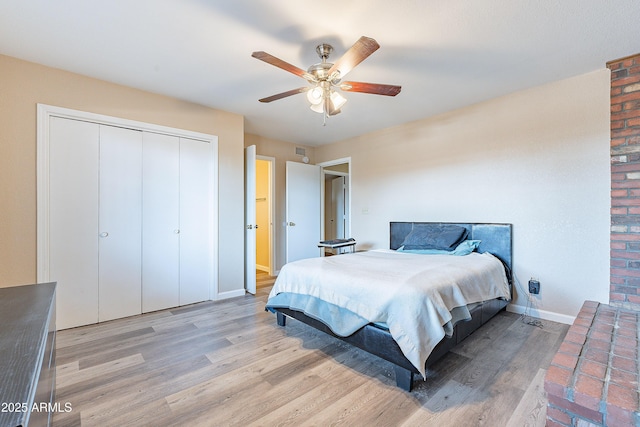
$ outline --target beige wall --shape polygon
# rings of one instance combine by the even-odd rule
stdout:
[[[285,220],[285,193],[286,161],[292,161],[301,162],[303,156],[295,155],[295,148],[300,147],[305,148],[307,157],[309,157],[311,165],[315,163],[315,156],[313,147],[306,146],[278,140],[271,139],[256,135],[250,134],[245,134],[245,146],[256,145],[256,154],[275,158],[275,216],[274,220],[275,242],[276,249],[275,254],[275,268],[276,272],[284,265],[285,257],[285,228],[283,224]]]
[[[243,216],[244,203],[243,190],[243,148],[244,132],[242,116],[106,82],[0,55],[0,288],[36,282],[36,104],[41,103],[215,135],[219,137],[219,236],[220,240],[219,261],[219,289],[221,293],[242,289],[244,285]]]
[[[609,274],[610,179],[609,148],[609,70],[602,70],[520,92],[438,116],[387,129],[315,149],[316,163],[349,156],[352,161],[352,235],[359,243],[359,249],[388,247],[388,221],[444,221],[513,223],[514,270],[522,288],[516,290],[514,311],[523,310],[527,304],[524,290],[530,277],[539,278],[542,292],[533,301],[536,315],[561,321],[571,321],[585,299],[608,302]]]

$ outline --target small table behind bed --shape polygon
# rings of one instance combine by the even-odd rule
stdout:
[[[403,354],[398,345],[387,330],[371,324],[365,326],[349,336],[343,337],[334,334],[327,325],[296,310],[285,308],[276,308],[277,322],[279,326],[285,326],[287,317],[293,318],[393,363],[396,377],[396,384],[404,390],[411,391],[414,375],[418,373],[416,369]],[[390,249],[396,250],[400,247],[405,238],[417,224],[448,224],[462,226],[469,230],[468,239],[482,241],[477,251],[481,253],[486,252],[491,253],[501,260],[505,266],[510,289],[512,285],[512,224],[462,223],[394,222],[390,222]],[[470,309],[472,320],[456,323],[452,337],[444,337],[430,355],[426,362],[427,367],[431,366],[457,344],[506,307],[508,302],[500,299],[496,299],[473,305]]]

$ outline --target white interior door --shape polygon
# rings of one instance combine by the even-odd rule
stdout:
[[[195,303],[209,299],[211,282],[213,275],[212,267],[213,263],[213,235],[214,219],[213,208],[214,202],[212,150],[211,144],[207,142],[185,138],[180,138],[180,281],[180,305]]]
[[[256,230],[257,226],[256,221],[256,146],[252,145],[245,148],[245,246],[245,289],[252,294],[256,294]]]
[[[141,247],[142,179],[142,132],[123,128],[108,126],[100,126],[100,170],[99,215],[99,322],[141,313]]]
[[[48,274],[42,281],[56,281],[56,327],[62,329],[98,322],[98,197],[99,125],[82,121],[51,117],[49,121],[49,181],[48,190],[49,209]]]
[[[290,262],[295,260],[320,256],[320,249],[316,246],[321,239],[321,166],[292,162],[286,162],[286,262]]]
[[[180,221],[179,212],[179,154],[180,142],[178,137],[148,132],[144,132],[143,137],[142,189],[142,312],[154,311],[179,305],[179,261],[180,257],[179,246]]]

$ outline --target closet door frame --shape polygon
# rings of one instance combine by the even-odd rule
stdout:
[[[209,197],[209,215],[212,226],[210,240],[211,272],[209,280],[209,300],[218,299],[219,292],[218,285],[218,193],[218,136],[184,130],[136,121],[76,110],[44,104],[37,104],[37,282],[50,282],[50,243],[49,214],[50,208],[49,179],[50,175],[49,166],[50,153],[49,148],[49,123],[51,117],[57,117],[84,121],[99,124],[125,128],[199,140],[210,144],[211,166],[209,180],[213,194]]]

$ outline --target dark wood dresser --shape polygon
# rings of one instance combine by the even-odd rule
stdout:
[[[21,426],[33,427],[50,425],[55,403],[55,295],[56,283],[45,283],[0,289],[0,426],[6,427]]]

